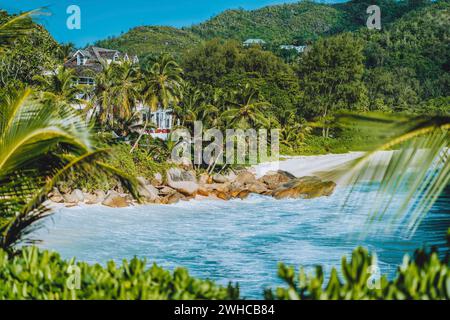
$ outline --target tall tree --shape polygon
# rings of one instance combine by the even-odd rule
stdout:
[[[248,84],[247,83],[243,89],[235,93],[232,101],[227,101],[229,106],[227,110],[222,113],[222,117],[233,127],[243,129],[264,127],[268,128],[270,124],[264,112],[271,104],[263,99],[258,90],[257,90]]]
[[[368,104],[367,97],[367,90],[362,80],[364,70],[363,59],[364,57],[362,52],[363,48],[362,43],[349,34],[343,34],[333,37],[319,40],[305,53],[300,61],[298,70],[301,90],[303,91],[302,104],[306,111],[313,117],[319,116],[323,122],[327,121],[329,116],[334,112],[338,110],[362,110],[366,108]],[[323,136],[327,137],[329,127],[325,122],[323,126]]]
[[[79,96],[82,91],[80,87],[74,84],[76,80],[76,77],[73,69],[67,69],[64,67],[58,67],[55,71],[47,75],[38,75],[33,78],[38,84],[40,88],[43,92],[44,99],[52,101],[55,105],[68,104],[68,105],[81,103]]]
[[[200,90],[188,84],[184,84],[182,88],[183,92],[182,97],[178,104],[174,106],[173,110],[174,116],[180,120],[182,126],[191,125],[192,127],[197,118],[205,100],[203,95]]]
[[[169,55],[165,54],[160,57],[161,58],[149,68],[143,71],[143,83],[144,81],[143,92],[144,101],[152,110],[156,110],[158,107],[167,108],[172,103],[177,103],[180,98],[182,81],[182,70],[176,62]]]
[[[149,107],[151,111],[155,111],[158,107],[167,108],[171,105],[174,106],[179,102],[183,90],[181,90],[183,81],[182,76],[182,70],[176,62],[170,55],[164,54],[151,67],[143,70],[143,87],[141,93],[143,103]],[[136,148],[147,128],[149,116],[147,116],[145,123],[137,140],[133,146],[130,152],[133,152]]]
[[[95,76],[95,85],[91,94],[92,99],[90,100],[85,112],[92,112],[93,115],[97,116],[100,125],[107,125],[112,127],[116,116],[115,111],[114,98],[112,93],[116,84],[115,77],[115,63],[107,64],[108,63],[103,63],[102,71]]]
[[[119,64],[114,64],[114,84],[111,90],[113,97],[114,103],[117,107],[117,112],[120,119],[129,118],[141,98],[140,91],[140,84],[141,78],[137,66],[131,62],[127,61],[123,61]]]

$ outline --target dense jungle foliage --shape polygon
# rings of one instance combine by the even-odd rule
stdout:
[[[357,133],[335,126],[334,114],[343,111],[371,111],[444,114],[449,113],[448,94],[450,90],[450,44],[448,40],[450,27],[450,4],[448,0],[430,1],[403,1],[385,0],[376,2],[382,9],[382,30],[368,30],[365,26],[367,1],[353,1],[337,4],[320,4],[307,1],[294,4],[271,6],[252,11],[236,10],[228,11],[200,25],[182,29],[166,27],[138,27],[119,37],[100,41],[97,45],[139,54],[143,76],[147,77],[155,64],[164,65],[160,54],[171,53],[180,69],[176,87],[179,92],[172,92],[173,102],[178,101],[175,112],[182,125],[190,127],[195,120],[203,120],[206,126],[258,126],[282,128],[282,152],[287,154],[341,152],[366,149],[365,137],[359,137]],[[34,78],[44,68],[50,67],[67,55],[70,46],[57,44],[42,27],[35,25],[35,30],[27,43],[15,42],[8,50],[9,55],[2,55],[2,81],[5,86],[16,86],[23,84],[42,85]],[[291,44],[307,44],[307,51],[302,54],[281,52],[278,47],[280,43]],[[244,47],[241,41],[248,37],[261,37],[268,43],[263,47],[258,46]],[[136,82],[137,87],[127,92],[135,96],[142,93],[136,80],[139,76],[134,70],[129,79],[131,85]],[[117,73],[117,84],[121,84],[127,70],[104,75],[102,82],[109,83],[107,77]],[[130,121],[130,111],[126,119],[113,127],[119,130]],[[249,103],[243,101],[251,95],[254,101]],[[244,112],[246,120],[238,115]],[[294,39],[294,34],[301,38]]]

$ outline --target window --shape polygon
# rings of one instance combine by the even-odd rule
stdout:
[[[166,116],[165,123],[166,121],[165,127],[166,129],[170,128],[170,116]]]
[[[89,77],[82,77],[78,78],[78,79],[77,83],[81,85],[94,85],[94,79]]]
[[[88,58],[84,56],[81,54],[77,54],[77,65],[85,65],[88,59]]]

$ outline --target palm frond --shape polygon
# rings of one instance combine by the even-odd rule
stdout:
[[[374,115],[365,116],[361,115],[345,115],[345,121],[353,120],[352,124],[358,126],[364,130],[392,130],[378,135],[382,138],[379,146],[355,159],[335,168],[330,174],[325,175],[326,178],[339,179],[349,187],[344,203],[344,208],[350,204],[355,208],[355,204],[364,204],[371,203],[368,221],[369,227],[373,222],[385,219],[389,221],[390,230],[396,226],[402,228],[408,237],[413,234],[424,217],[433,205],[450,180],[449,140],[450,119],[446,117],[409,117],[395,118],[385,115],[378,117]],[[375,195],[369,200],[366,193],[360,191],[368,188],[375,190]]]
[[[0,51],[8,44],[15,40],[32,32],[33,26],[31,16],[41,13],[41,9],[35,9],[37,10],[28,11],[18,15],[10,19],[6,22],[0,25]]]
[[[0,247],[6,250],[11,250],[13,246],[21,242],[35,241],[27,238],[30,233],[39,226],[39,221],[52,212],[44,203],[47,195],[57,181],[66,177],[71,170],[78,169],[94,174],[100,171],[110,173],[118,177],[124,186],[129,189],[134,196],[138,197],[135,180],[118,170],[99,161],[108,154],[107,150],[97,149],[92,145],[89,125],[71,108],[64,104],[60,105],[56,108],[54,103],[48,101],[43,102],[28,89],[14,94],[0,103]]]

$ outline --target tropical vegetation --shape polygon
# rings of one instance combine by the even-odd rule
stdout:
[[[442,257],[434,250],[417,249],[412,258],[406,255],[401,266],[397,270],[396,276],[391,280],[379,272],[376,262],[376,255],[370,255],[364,248],[357,248],[353,252],[349,261],[346,256],[342,258],[341,270],[340,274],[334,267],[327,278],[321,266],[317,266],[314,273],[309,274],[301,267],[297,275],[293,267],[288,267],[283,264],[279,265],[278,275],[284,281],[287,286],[265,291],[265,299],[296,300],[409,300],[413,299],[420,300],[448,300],[450,296],[450,291],[448,287],[448,282],[450,278],[449,256]]]
[[[137,197],[136,184],[133,178],[102,161],[107,154],[107,149],[97,148],[91,136],[89,126],[66,101],[63,92],[68,90],[66,73],[64,75],[65,82],[53,76],[47,84],[54,93],[50,95],[41,95],[28,88],[4,92],[0,98],[0,226],[0,248],[11,251],[16,245],[34,241],[28,236],[39,221],[50,213],[50,209],[44,202],[48,194],[59,180],[64,179],[71,170],[78,167],[86,172],[111,172]],[[3,34],[10,34],[10,38],[24,36],[14,32],[23,25],[28,23],[29,12],[7,23],[0,26]]]
[[[309,44],[321,37],[328,36],[347,31],[353,31],[365,26],[367,17],[366,10],[372,3],[366,0],[354,0],[343,3],[329,4],[305,0],[297,3],[273,5],[254,10],[234,9],[225,11],[202,23],[180,29],[163,26],[143,26],[132,29],[116,37],[112,37],[96,42],[98,46],[117,49],[126,52],[133,52],[139,55],[144,63],[163,53],[170,53],[178,58],[182,57],[184,51],[195,47],[203,41],[211,40],[215,38],[234,39],[241,42],[250,38],[256,38],[263,39],[271,50],[277,51],[279,45],[288,44],[300,45]],[[415,1],[407,0],[398,1],[390,0],[376,1],[383,13],[383,23],[389,24],[405,15],[410,11],[429,5],[432,1],[422,0]]]
[[[62,260],[57,254],[19,245],[33,243],[32,232],[51,211],[44,201],[53,187],[84,190],[126,188],[138,199],[136,176],[148,178],[172,165],[167,161],[176,142],[155,139],[146,134],[152,127],[148,113],[158,108],[172,108],[175,125],[193,131],[194,121],[201,120],[205,128],[281,128],[282,153],[294,154],[342,152],[359,150],[370,151],[354,161],[336,169],[333,175],[347,174],[354,187],[349,189],[348,201],[352,201],[352,191],[369,177],[382,176],[370,219],[385,219],[393,197],[407,185],[405,201],[389,218],[403,220],[405,230],[412,233],[450,180],[449,153],[450,93],[449,62],[450,3],[446,0],[432,1],[404,1],[384,0],[379,3],[385,15],[382,30],[368,30],[363,26],[367,1],[356,0],[341,4],[321,4],[305,1],[295,4],[268,7],[255,11],[231,10],[199,25],[183,29],[151,27],[139,27],[118,38],[101,41],[97,44],[141,56],[140,65],[125,61],[103,65],[102,71],[94,75],[95,86],[78,85],[73,71],[62,66],[73,46],[57,44],[45,29],[30,18],[36,11],[13,16],[0,11],[0,260],[0,298],[97,299],[222,299],[239,297],[238,287],[219,287],[212,282],[194,279],[181,269],[172,274],[156,266],[146,269],[146,262],[135,259],[118,267],[111,262],[105,267]],[[356,249],[349,263],[344,257],[342,265],[343,281],[334,268],[326,285],[321,267],[311,277],[301,271],[296,280],[294,270],[281,264],[279,274],[289,287],[266,291],[266,299],[449,299],[448,257],[419,250],[411,261],[407,259],[393,280],[381,279],[379,290],[368,290],[366,269],[375,259],[362,249]],[[69,290],[64,284],[69,266],[77,264],[83,274],[81,290]],[[307,44],[306,52],[288,56],[279,50],[279,44]],[[267,45],[246,47],[241,42],[249,37],[266,39]],[[376,163],[376,151],[394,150],[392,156],[382,163]],[[413,176],[407,168],[418,168]],[[202,171],[216,168],[195,168]]]
[[[236,299],[239,295],[238,286],[221,287],[211,281],[192,278],[185,269],[179,268],[172,273],[156,265],[148,267],[146,261],[135,258],[129,261],[124,261],[119,265],[110,260],[104,267],[98,264],[90,265],[84,262],[79,262],[74,259],[70,260],[63,260],[57,252],[41,251],[36,247],[28,247],[12,256],[5,252],[0,250],[0,299],[34,299],[57,300],[89,299],[102,300],[110,299],[131,300],[154,300],[183,299],[187,300],[198,299]]]
[[[99,300],[110,299],[130,300],[163,299],[177,300],[184,299],[241,299],[238,285],[230,284],[226,287],[220,286],[209,280],[201,280],[191,277],[185,269],[179,267],[172,273],[156,265],[148,266],[146,261],[134,258],[119,265],[112,261],[103,266],[97,264],[92,265],[74,260],[63,260],[57,253],[39,250],[35,247],[27,247],[15,255],[10,255],[0,249],[0,299],[48,299],[52,300],[87,299],[95,299]],[[376,269],[371,269],[376,261],[376,256],[369,254],[364,248],[356,248],[349,259],[342,257],[341,273],[333,268],[328,278],[321,267],[317,266],[314,273],[306,273],[302,267],[296,275],[294,268],[279,264],[278,274],[287,287],[270,288],[264,291],[265,299],[296,300],[303,299],[338,300],[372,299],[379,300],[408,300],[412,299],[445,300],[450,299],[450,290],[447,284],[450,280],[449,257],[432,250],[417,250],[412,258],[405,256],[393,279],[389,280]]]

